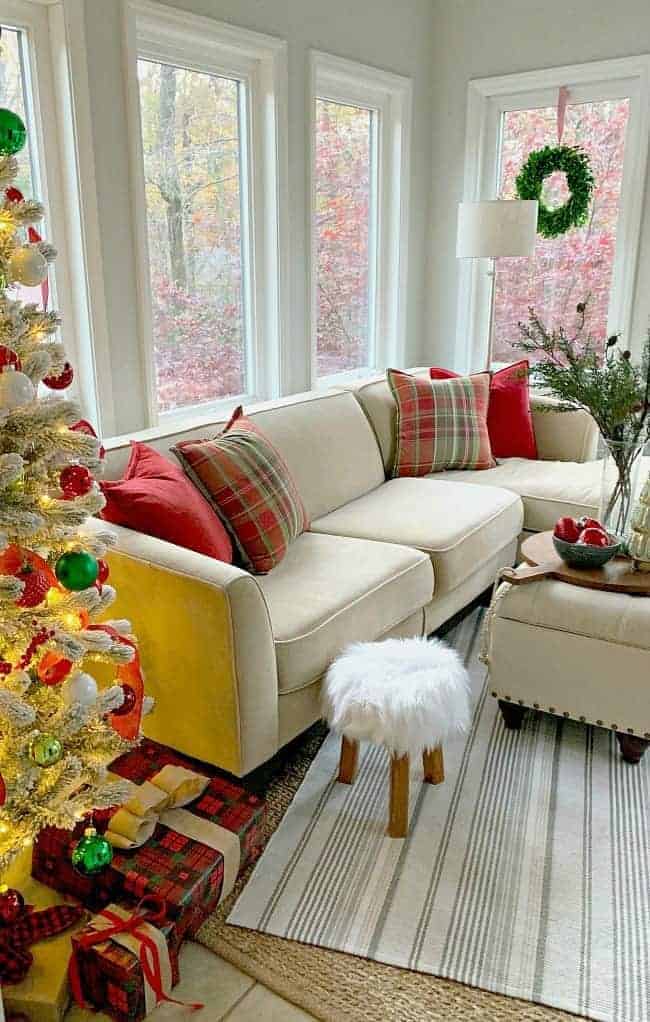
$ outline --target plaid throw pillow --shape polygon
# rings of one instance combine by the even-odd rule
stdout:
[[[187,474],[210,503],[230,533],[245,567],[257,574],[269,573],[283,559],[291,542],[309,528],[308,517],[292,476],[282,456],[253,422],[244,417],[241,405],[235,412],[223,432],[212,440],[184,441],[172,448]]]
[[[393,477],[408,476],[423,476],[430,473],[450,469],[486,469],[494,466],[487,426],[487,415],[489,403],[490,377],[488,373],[446,380],[433,380],[415,377],[396,370],[387,370],[387,379],[397,405],[396,455],[392,471]]]

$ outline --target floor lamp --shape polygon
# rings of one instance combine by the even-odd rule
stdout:
[[[492,339],[494,315],[495,259],[501,257],[530,257],[534,253],[537,224],[538,202],[534,200],[497,200],[472,201],[459,203],[456,254],[458,258],[487,258],[491,260],[491,269],[487,272],[491,280],[489,333],[488,337],[487,368],[491,367],[492,355]]]

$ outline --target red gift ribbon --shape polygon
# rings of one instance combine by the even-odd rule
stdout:
[[[153,897],[141,899],[132,915],[125,919],[106,908],[98,914],[112,923],[109,927],[78,935],[75,939],[76,946],[70,959],[68,971],[71,993],[76,1003],[83,1008],[89,1007],[84,1000],[77,951],[79,947],[86,949],[105,942],[118,934],[131,933],[140,943],[139,960],[144,979],[154,991],[157,1003],[163,1001],[196,1010],[205,1007],[202,1003],[185,1002],[168,996],[163,991],[161,965],[157,945],[141,927],[144,922],[156,926],[165,922],[165,903],[160,899]],[[147,904],[152,905],[151,909],[146,908]]]

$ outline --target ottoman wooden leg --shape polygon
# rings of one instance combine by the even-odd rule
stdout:
[[[409,756],[407,754],[401,757],[393,756],[391,760],[390,773],[390,792],[389,819],[387,832],[390,837],[397,838],[405,838],[408,830],[409,780]]]
[[[435,785],[444,782],[445,777],[444,772],[444,768],[443,751],[441,745],[431,749],[427,749],[423,753],[424,782]]]
[[[355,778],[358,764],[359,744],[358,740],[351,740],[342,735],[338,780],[342,783],[352,784]]]
[[[520,730],[527,708],[518,704],[512,703],[505,700],[498,700],[499,705],[506,729]]]
[[[632,764],[638,764],[643,757],[650,742],[647,740],[633,735],[616,732],[616,737],[618,741],[622,756],[625,761]]]

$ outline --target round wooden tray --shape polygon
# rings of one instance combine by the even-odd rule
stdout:
[[[545,577],[551,577],[581,587],[650,597],[650,573],[634,571],[632,559],[625,557],[616,557],[600,569],[586,569],[569,567],[558,555],[552,541],[552,532],[548,531],[528,537],[522,545],[521,552],[526,564],[515,569],[504,569],[500,575],[503,579],[514,584],[524,584]]]

